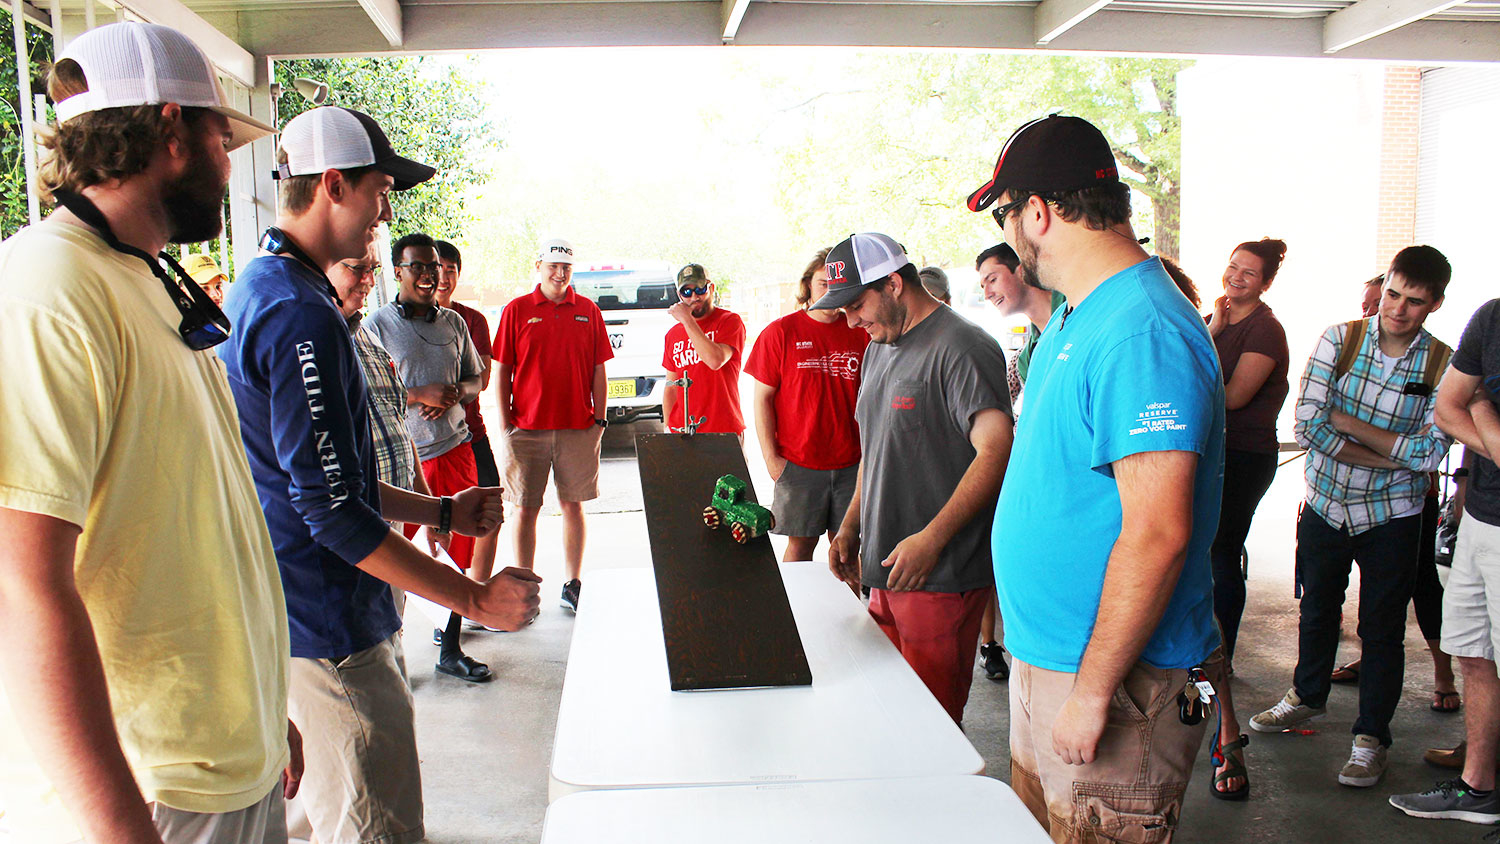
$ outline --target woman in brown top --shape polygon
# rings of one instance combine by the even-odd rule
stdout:
[[[1275,476],[1279,449],[1275,423],[1289,390],[1288,373],[1289,355],[1284,329],[1262,297],[1276,276],[1287,248],[1283,241],[1265,238],[1235,247],[1223,275],[1224,295],[1217,298],[1207,325],[1219,355],[1225,384],[1227,414],[1223,492],[1219,528],[1211,549],[1215,612],[1223,638],[1226,658],[1232,661],[1246,594],[1240,556],[1256,508]],[[1243,738],[1225,744],[1226,756],[1240,757],[1220,767],[1212,787],[1214,797],[1243,800],[1250,790],[1242,759]],[[1237,734],[1238,726],[1226,711],[1225,736]]]

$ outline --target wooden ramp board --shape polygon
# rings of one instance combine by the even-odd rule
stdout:
[[[636,447],[671,684],[673,691],[811,685],[812,676],[769,537],[761,536],[741,545],[732,539],[726,526],[715,530],[703,524],[703,509],[709,505],[717,479],[727,473],[748,480],[749,475],[739,439],[731,434],[700,434],[689,436],[662,433],[637,435]],[[755,500],[753,489],[747,489],[746,498]]]

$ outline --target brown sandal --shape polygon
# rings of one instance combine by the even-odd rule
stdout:
[[[1462,704],[1460,694],[1457,690],[1449,692],[1437,690],[1433,692],[1433,699],[1429,707],[1432,711],[1445,714],[1451,714],[1460,711]]]

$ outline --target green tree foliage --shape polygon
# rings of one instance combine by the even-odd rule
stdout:
[[[22,147],[20,112],[17,84],[17,66],[11,16],[8,5],[0,11],[0,238],[7,237],[28,223],[27,187]],[[38,27],[27,25],[27,50],[30,62],[32,94],[45,93],[45,64],[52,61],[52,45],[50,37]]]
[[[502,145],[495,126],[484,117],[488,88],[480,81],[473,60],[418,56],[399,57],[304,59],[276,62],[275,74],[285,93],[278,100],[278,126],[313,106],[293,90],[293,79],[304,76],[328,84],[331,93],[326,105],[344,106],[367,113],[379,122],[399,154],[434,166],[438,172],[432,180],[393,197],[394,221],[389,225],[394,238],[418,230],[449,240],[460,238],[473,219],[466,206],[464,187],[487,180],[487,152]]]
[[[817,91],[795,83],[782,83],[789,112],[801,114],[804,138],[785,155],[779,182],[783,206],[804,236],[827,239],[841,221],[857,220],[871,228],[881,225],[904,239],[914,260],[938,263],[979,251],[974,246],[997,240],[998,233],[989,217],[966,212],[965,196],[985,181],[1010,131],[1029,119],[1057,110],[1094,121],[1111,140],[1124,177],[1147,203],[1135,202],[1138,229],[1153,236],[1160,254],[1177,256],[1181,124],[1176,112],[1176,75],[1189,61],[933,52],[862,54],[837,73],[824,75]]]

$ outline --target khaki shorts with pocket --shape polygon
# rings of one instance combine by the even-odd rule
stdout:
[[[1055,842],[1139,842],[1151,844],[1170,842],[1178,825],[1185,791],[1205,732],[1214,715],[1191,727],[1180,722],[1177,698],[1188,680],[1187,669],[1158,669],[1141,662],[1133,666],[1110,703],[1107,724],[1092,763],[1071,766],[1053,751],[1052,733],[1056,714],[1070,693],[1077,675],[1038,668],[1015,658],[1010,679],[1012,780],[1014,790]],[[1217,650],[1202,666],[1216,689],[1224,682],[1222,653]]]
[[[339,660],[292,658],[289,715],[302,734],[305,769],[299,796],[318,841],[328,844],[406,844],[424,839],[421,777],[415,737],[413,701],[406,676],[398,633],[378,644]]]
[[[602,429],[594,424],[584,429],[532,430],[515,428],[503,434],[506,456],[504,476],[505,499],[522,507],[537,508],[542,505],[549,472],[553,475],[559,499],[566,502],[582,502],[597,498]]]

